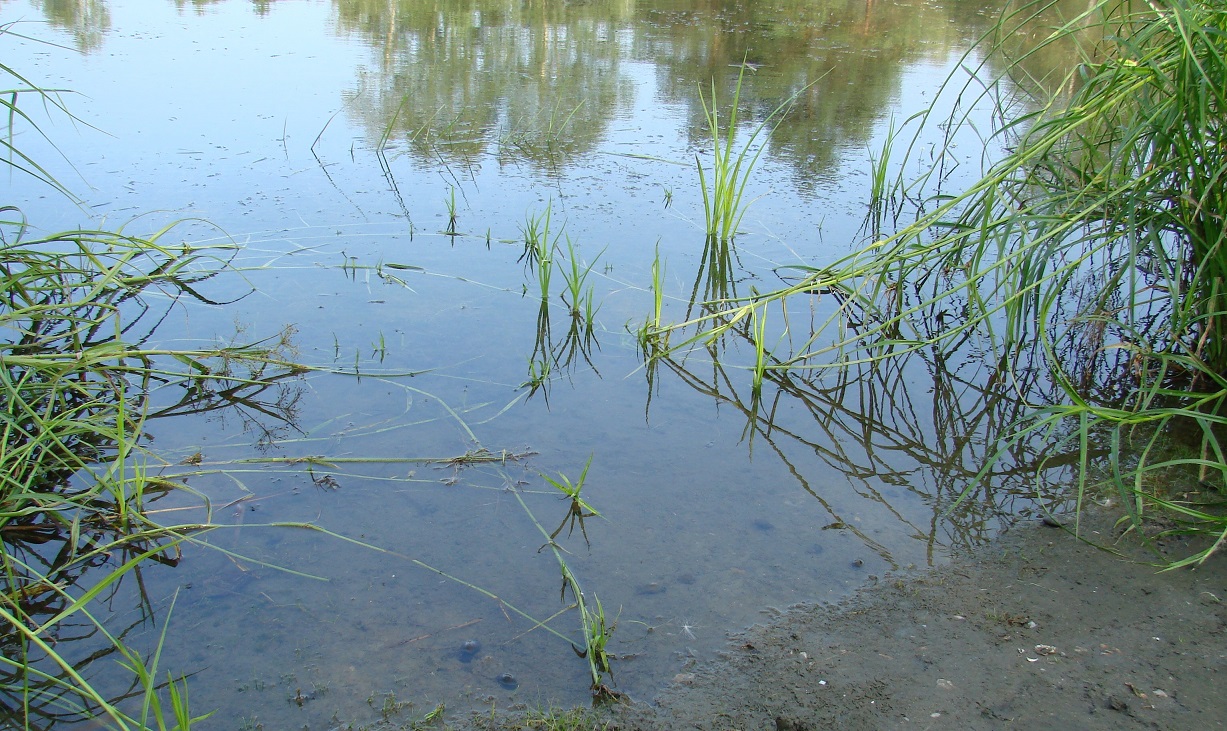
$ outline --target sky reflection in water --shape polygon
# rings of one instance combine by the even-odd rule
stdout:
[[[173,462],[199,453],[204,464],[167,467],[210,498],[226,528],[206,538],[237,555],[197,549],[179,566],[145,573],[155,611],[181,586],[167,653],[176,672],[193,672],[193,708],[218,708],[221,725],[257,719],[268,728],[367,719],[389,691],[424,707],[584,701],[587,665],[567,645],[508,608],[545,620],[560,609],[558,568],[533,520],[552,530],[568,509],[538,473],[576,477],[592,456],[585,497],[603,516],[560,538],[570,567],[616,621],[614,678],[620,690],[645,699],[676,673],[719,653],[727,633],[795,602],[833,599],[889,570],[939,561],[948,548],[990,537],[998,515],[1026,507],[1010,466],[949,519],[941,515],[994,448],[1014,406],[921,353],[904,371],[769,381],[761,409],[752,404],[746,345],[728,341],[717,366],[704,350],[660,364],[650,386],[631,332],[650,313],[650,266],[657,249],[665,264],[666,320],[683,320],[706,260],[695,156],[710,157],[699,90],[730,100],[742,60],[748,62],[740,114],[752,124],[812,81],[767,144],[745,198],[752,200],[725,285],[742,294],[778,284],[775,266],[830,261],[864,240],[869,150],[879,150],[889,127],[924,106],[990,15],[976,2],[818,3],[598,3],[541,7],[510,3],[87,3],[88,13],[17,26],[25,34],[79,47],[82,55],[6,36],[6,62],[45,86],[75,90],[65,100],[88,126],[57,119],[48,128],[59,154],[28,134],[21,142],[86,201],[84,211],[16,179],[7,193],[36,226],[56,230],[103,220],[145,230],[179,218],[184,240],[234,240],[243,274],[211,280],[208,295],[233,306],[179,306],[154,337],[167,346],[268,335],[293,324],[300,359],[363,375],[309,375],[266,398],[294,416],[290,425],[250,406],[152,422],[155,447]],[[554,230],[592,270],[598,324],[584,356],[557,363],[548,387],[528,396],[529,359],[542,346],[537,279],[521,260],[524,228],[549,207]],[[978,171],[983,144],[964,129],[948,145],[968,176]],[[555,277],[547,351],[570,327]],[[272,521],[310,521],[367,547],[306,531],[255,527]],[[483,449],[515,456],[502,462],[447,460]],[[570,611],[549,624],[578,642],[578,617]],[[32,20],[44,11],[9,2],[0,18]],[[444,233],[454,197],[457,236]],[[460,647],[471,638],[483,648],[467,658]]]

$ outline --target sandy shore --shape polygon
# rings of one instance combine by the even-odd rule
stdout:
[[[794,607],[778,619],[730,637],[728,651],[717,661],[680,675],[658,699],[617,710],[611,729],[793,729],[1209,729],[1227,726],[1227,555],[1217,556],[1201,568],[1158,573],[1151,554],[1130,537],[1116,539],[1109,516],[1083,520],[1083,534],[1126,554],[1126,559],[1079,541],[1062,529],[1034,524],[1015,527],[990,546],[930,572],[886,578],[838,605]],[[1169,543],[1161,548],[1172,555],[1186,555],[1189,546]]]

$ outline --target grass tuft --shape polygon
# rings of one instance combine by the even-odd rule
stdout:
[[[1212,539],[1193,559],[1204,560],[1227,538],[1227,511],[1203,509],[1156,493],[1149,481],[1162,471],[1181,470],[1187,485],[1206,484],[1213,494],[1227,490],[1227,228],[1227,6],[1206,0],[1165,0],[1151,4],[1096,0],[1075,17],[1059,20],[1039,42],[1019,52],[1017,41],[1041,18],[1059,18],[1059,5],[1051,0],[1033,0],[1009,5],[962,66],[987,70],[988,60],[1012,52],[1010,72],[1021,76],[1028,56],[1055,46],[1074,46],[1082,56],[1067,78],[1033,101],[1032,111],[1002,126],[995,140],[1008,152],[960,194],[939,193],[918,207],[915,222],[885,236],[876,225],[871,242],[831,265],[799,267],[786,286],[749,298],[708,298],[698,315],[670,328],[690,333],[674,349],[712,342],[737,328],[759,331],[766,305],[832,299],[831,317],[805,325],[811,335],[765,363],[759,354],[754,373],[756,385],[766,370],[790,374],[856,368],[926,352],[981,361],[974,366],[1029,405],[999,450],[985,461],[982,479],[1018,445],[1036,438],[1050,440],[1053,455],[1076,451],[1078,503],[1092,486],[1092,474],[1103,473],[1137,524],[1151,508],[1186,509],[1183,516]],[[720,169],[708,200],[709,234],[729,238],[737,230],[747,158],[732,155],[732,137],[717,134],[716,116],[706,105]],[[952,75],[946,87],[964,102],[942,125],[948,138],[977,100],[1002,105],[1001,84],[961,83]],[[889,180],[885,154],[874,163],[877,201],[889,201],[893,191],[919,191]],[[1190,461],[1155,445],[1174,439],[1197,456]],[[1043,464],[1034,479],[1043,485]]]

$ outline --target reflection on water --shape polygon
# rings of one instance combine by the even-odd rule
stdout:
[[[111,27],[109,8],[106,0],[44,0],[32,4],[39,9],[50,24],[63,29],[70,33],[77,48],[86,51],[97,49],[102,45],[105,34]]]
[[[159,506],[177,520],[215,520],[174,566],[154,566],[115,592],[115,626],[150,647],[175,589],[181,590],[164,656],[191,676],[194,709],[222,709],[214,722],[230,727],[325,727],[392,716],[408,723],[444,700],[451,709],[588,700],[588,664],[571,650],[583,629],[542,531],[567,524],[573,507],[541,475],[577,477],[591,456],[583,500],[601,516],[555,534],[568,566],[609,615],[615,689],[646,700],[680,671],[719,655],[728,633],[794,602],[834,599],[890,570],[940,561],[948,548],[982,542],[1003,517],[1031,511],[1029,486],[1017,479],[1043,460],[1042,444],[1023,444],[958,503],[1018,414],[1018,383],[1004,389],[971,348],[915,352],[907,362],[787,376],[768,370],[762,390],[751,389],[748,323],[719,342],[644,363],[632,332],[653,308],[649,285],[658,250],[667,321],[701,315],[705,300],[753,294],[783,264],[827,262],[859,241],[868,197],[866,149],[880,146],[890,118],[911,115],[994,15],[982,2],[650,2],[530,3],[472,0],[468,2],[101,4],[38,7],[87,54],[77,59],[19,42],[7,64],[84,93],[83,115],[114,138],[101,145],[89,130],[54,140],[92,185],[86,199],[113,219],[153,210],[206,217],[241,245],[233,283],[215,282],[217,304],[178,305],[155,332],[169,343],[222,343],[237,323],[259,337],[296,328],[294,357],[325,369],[216,392],[159,389],[152,398],[154,444],[201,499]],[[771,136],[745,197],[755,200],[735,246],[705,243],[693,160],[708,150],[699,84],[728,100],[743,64],[748,68],[738,117],[753,126],[799,89],[806,90]],[[540,262],[524,261],[526,230],[547,209],[553,217],[554,281],[544,286]],[[25,190],[5,191],[34,221],[84,216]],[[926,140],[938,155],[978,165],[977,139]],[[829,315],[818,296],[787,322]],[[582,285],[563,298],[570,261]],[[7,3],[4,19],[31,9]]]

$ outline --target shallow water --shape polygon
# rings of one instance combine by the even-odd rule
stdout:
[[[602,514],[560,534],[568,566],[613,620],[614,687],[646,700],[678,672],[721,651],[726,635],[790,603],[834,599],[894,568],[940,562],[949,550],[990,536],[999,517],[1026,508],[1025,487],[1001,473],[951,516],[944,513],[995,447],[1008,407],[970,387],[946,393],[940,365],[918,357],[900,377],[774,382],[754,410],[745,347],[727,343],[718,368],[704,350],[660,367],[649,384],[631,331],[651,312],[650,269],[656,250],[665,264],[666,320],[682,321],[703,259],[702,202],[693,160],[710,158],[699,89],[727,103],[745,60],[741,115],[753,122],[813,81],[768,140],[745,197],[753,201],[736,241],[736,288],[776,284],[775,266],[832,261],[863,240],[870,158],[894,124],[927,105],[991,15],[977,2],[799,3],[598,2],[542,8],[495,2],[293,3],[88,3],[76,18],[42,20],[41,6],[5,3],[0,18],[24,34],[80,50],[4,36],[5,63],[45,87],[61,88],[81,124],[54,116],[46,128],[59,153],[27,131],[20,143],[85,200],[83,208],[16,178],[6,194],[38,228],[55,230],[104,221],[144,232],[183,218],[172,240],[234,242],[234,266],[204,287],[217,305],[177,304],[154,338],[172,347],[267,337],[292,324],[298,359],[360,375],[309,373],[255,404],[150,422],[153,445],[172,463],[199,453],[202,464],[164,467],[210,499],[219,528],[189,548],[180,565],[147,570],[143,588],[159,621],[178,590],[164,663],[191,676],[193,709],[219,709],[210,727],[318,728],[376,717],[391,693],[418,716],[441,701],[453,708],[587,701],[587,663],[537,621],[581,643],[575,611],[561,614],[559,564],[543,545],[568,508],[539,473],[576,479],[592,457],[583,497]],[[591,266],[597,325],[590,349],[558,364],[546,389],[524,387],[540,336],[536,277],[522,262],[524,227],[549,207],[554,230]],[[964,166],[951,179],[978,172],[984,144],[966,128],[941,144]],[[569,322],[556,272],[546,348],[564,347]],[[152,627],[134,596],[114,603],[117,623]],[[353,541],[304,529],[260,527],[273,521],[307,521]],[[502,461],[447,462],[482,448],[510,456]],[[460,649],[469,638],[482,645],[471,657]],[[199,521],[199,509],[169,514]],[[104,685],[113,665],[93,671]]]

